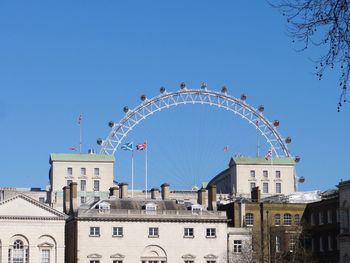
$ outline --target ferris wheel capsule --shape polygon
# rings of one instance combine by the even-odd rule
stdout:
[[[221,89],[221,93],[222,93],[226,94],[228,91],[227,87],[225,86],[224,85]]]
[[[289,144],[289,143],[293,142],[292,141],[291,137],[287,137],[286,139],[285,137],[285,143]]]
[[[247,99],[247,96],[243,93],[240,98],[243,102],[244,101]]]
[[[261,105],[258,107],[258,110],[259,112],[263,112],[265,108],[263,107],[265,106]]]
[[[124,106],[123,109],[124,113],[127,113],[129,110],[128,106]]]
[[[203,89],[203,90],[207,89],[207,83],[203,82],[201,84],[201,89]]]
[[[294,160],[296,163],[300,162],[301,159],[300,156],[295,156]]]
[[[109,127],[112,128],[114,127],[115,123],[113,121],[109,121],[108,124]]]
[[[141,95],[140,99],[142,100],[140,101],[145,101],[147,99],[145,95]]]
[[[276,127],[278,127],[280,124],[279,120],[274,120],[273,122],[273,126]]]
[[[161,86],[160,89],[160,93],[162,94],[166,91],[165,87]]]
[[[304,183],[305,181],[305,177],[301,176],[298,180],[299,183]]]
[[[103,141],[101,138],[98,138],[96,142],[97,142],[98,145],[102,145]]]
[[[180,85],[180,89],[183,89],[181,90],[186,89],[186,83],[185,82],[181,82]]]

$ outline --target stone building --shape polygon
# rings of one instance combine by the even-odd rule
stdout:
[[[218,193],[232,194],[237,197],[240,196],[249,197],[252,188],[259,186],[262,191],[262,197],[278,194],[290,194],[296,191],[295,185],[296,186],[294,170],[295,163],[293,158],[289,157],[278,157],[267,160],[263,157],[236,156],[231,158],[228,168],[217,175],[208,183],[210,184],[216,185]]]
[[[50,168],[49,175],[50,185],[48,202],[56,209],[63,212],[63,195],[62,188],[72,182],[78,183],[78,205],[101,198],[108,198],[109,188],[113,184],[114,174],[114,155],[95,154],[92,152],[87,154],[70,154],[54,153],[50,154]]]
[[[332,189],[326,191],[321,194],[322,200],[308,204],[303,217],[303,235],[305,255],[305,259],[309,262],[326,262],[333,263],[339,262],[339,246],[338,242],[339,228],[339,194],[337,189]]]
[[[339,197],[340,217],[340,226],[339,241],[340,259],[340,263],[350,262],[350,180],[346,181],[341,181],[338,186],[339,190]]]
[[[85,262],[94,263],[110,262],[115,263],[133,262],[148,263],[182,262],[187,263],[199,262],[218,263],[227,260],[227,219],[225,211],[207,211],[201,205],[195,204],[189,206],[184,203],[169,199],[169,184],[163,184],[160,193],[154,189],[151,194],[151,199],[130,198],[127,194],[127,184],[122,184],[118,187],[111,188],[111,196],[107,199],[102,199],[92,204],[87,204],[78,208],[76,199],[77,183],[72,183],[69,188],[65,188],[66,198],[66,211],[70,210],[70,216],[66,224],[67,263]]]
[[[252,238],[252,242],[251,246],[254,252],[254,257],[257,261],[261,259],[267,262],[279,262],[282,260],[289,260],[300,252],[299,238],[301,233],[301,227],[300,222],[303,215],[306,203],[288,203],[282,200],[264,199],[260,198],[260,192],[259,187],[255,187],[252,191],[250,199],[242,198],[227,204],[220,206],[218,210],[226,210],[229,221],[229,227],[238,228],[246,227],[250,229]],[[235,242],[242,242],[240,239]]]
[[[49,206],[22,194],[18,194],[0,202],[0,262],[19,263],[27,263],[31,262],[44,263],[64,263],[65,242],[64,235],[65,223],[66,215],[49,207]]]

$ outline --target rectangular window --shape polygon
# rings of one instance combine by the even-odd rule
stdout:
[[[216,236],[216,228],[207,228],[206,231],[206,237],[215,238]]]
[[[121,227],[113,227],[113,236],[116,237],[122,237],[123,235],[123,228]]]
[[[184,237],[194,237],[194,229],[192,228],[184,228]]]
[[[281,250],[281,237],[280,236],[276,236],[275,241],[275,248],[276,252],[280,252]]]
[[[185,260],[184,263],[194,263],[194,261],[192,260]]]
[[[324,251],[323,244],[323,239],[321,236],[319,240],[320,252],[323,252]]]
[[[268,193],[269,192],[268,187],[268,183],[263,183],[263,193]]]
[[[207,260],[206,263],[216,263],[216,261],[214,260]]]
[[[123,263],[123,261],[121,260],[113,260],[113,263]]]
[[[251,184],[250,182],[250,187],[251,191],[255,186],[256,188],[256,183],[252,182]]]
[[[81,175],[84,176],[86,175],[86,168],[81,168]]]
[[[80,199],[80,203],[82,204],[86,203],[86,196],[81,196]]]
[[[311,225],[315,225],[315,218],[314,213],[311,213],[310,216],[310,223]]]
[[[67,170],[67,174],[68,176],[72,176],[73,174],[73,168],[72,167],[68,167]]]
[[[294,235],[290,235],[289,240],[289,250],[290,252],[294,252],[296,244],[296,237]]]
[[[333,250],[332,241],[332,237],[330,236],[328,236],[328,251],[332,251]]]
[[[46,249],[42,250],[41,251],[41,263],[50,263],[50,250]]]
[[[67,180],[66,184],[67,182],[67,186],[71,186],[69,185],[74,181],[70,180]]]
[[[322,225],[323,223],[323,212],[321,211],[318,213],[319,217],[319,225]]]
[[[90,236],[100,236],[100,228],[98,227],[90,227]]]
[[[254,222],[254,215],[251,213],[247,213],[245,216],[245,225],[248,226],[253,226]]]
[[[241,253],[242,251],[242,240],[234,240],[234,248],[233,246],[234,253]]]
[[[94,176],[99,176],[100,172],[99,168],[94,168]]]
[[[98,260],[90,260],[90,263],[100,263],[100,261]]]
[[[266,178],[268,177],[268,171],[267,170],[263,170],[263,177]]]
[[[149,236],[147,237],[159,237],[159,229],[156,227],[150,227],[149,230]]]
[[[80,190],[82,191],[86,191],[86,180],[80,180]]]
[[[255,178],[255,170],[250,170],[250,177]]]
[[[276,183],[276,193],[281,193],[281,183]]]
[[[100,184],[99,180],[94,180],[94,184],[93,191],[100,191]]]
[[[281,172],[280,171],[276,171],[275,173],[276,179],[280,179],[281,177]]]
[[[332,210],[329,209],[327,212],[327,222],[328,224],[332,224],[332,220],[333,222],[332,217]]]

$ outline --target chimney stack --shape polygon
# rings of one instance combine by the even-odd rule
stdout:
[[[251,191],[251,201],[253,202],[260,203],[261,196],[261,192],[258,186],[257,187],[253,187]]]
[[[65,186],[64,188],[63,186],[63,211],[65,214],[69,214],[70,208],[70,188],[69,186]]]
[[[207,207],[208,204],[207,201],[206,189],[202,187],[202,188],[197,191],[197,203],[202,205],[203,207]]]
[[[77,194],[77,184],[76,182],[72,182],[70,185],[69,189],[70,191],[70,214],[72,214],[77,211],[78,207]]]
[[[216,185],[208,185],[208,210],[212,210],[213,211],[217,209],[217,201],[216,196],[217,194]]]
[[[161,186],[161,194],[162,200],[164,200],[169,199],[170,191],[170,185],[167,183],[163,183]]]
[[[160,190],[157,188],[152,188],[151,191],[151,199],[158,199],[159,197]]]
[[[112,186],[114,187],[110,187],[109,190],[110,191],[109,196],[114,198],[117,199],[120,197],[119,188],[119,186]]]
[[[128,192],[127,194],[128,188],[128,183],[127,183],[123,182],[125,183],[120,183],[119,186],[119,195],[121,199],[124,199],[128,197]]]

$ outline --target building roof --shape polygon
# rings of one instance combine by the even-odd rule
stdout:
[[[51,153],[50,156],[50,164],[54,161],[61,161],[80,162],[114,162],[115,160],[114,155],[98,154],[76,154],[56,153]]]
[[[236,164],[237,165],[295,165],[295,160],[291,157],[276,157],[266,160],[265,157],[261,157],[243,156],[235,156],[231,158],[230,165],[231,166]]]

